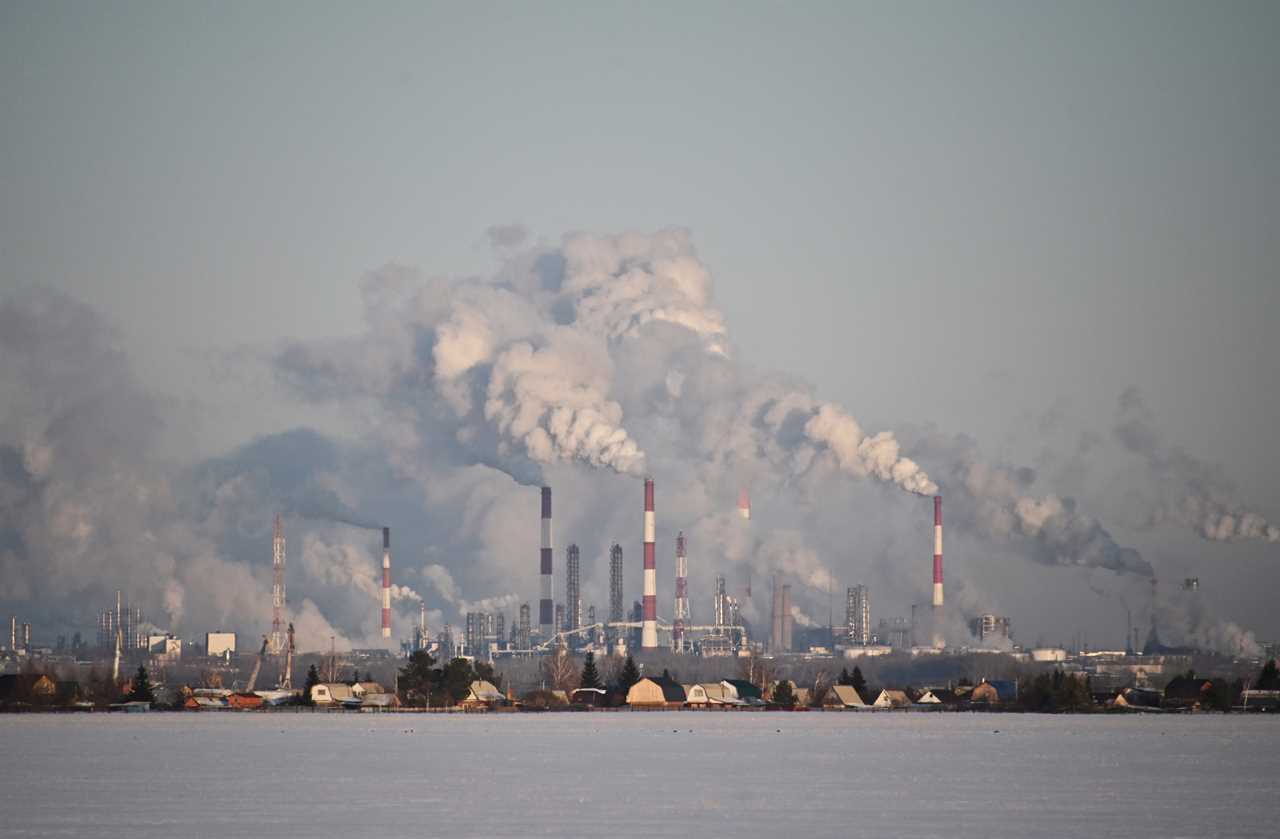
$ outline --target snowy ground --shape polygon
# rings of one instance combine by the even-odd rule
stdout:
[[[1106,717],[950,714],[621,713],[437,716],[405,715],[183,714],[0,717],[0,835],[164,837],[209,836],[523,837],[527,836],[660,837],[718,836],[811,839],[830,836],[920,837],[1181,837],[1269,835],[1280,815],[1280,718],[1254,716]]]

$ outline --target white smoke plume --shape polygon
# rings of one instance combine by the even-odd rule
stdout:
[[[330,586],[351,588],[375,602],[381,602],[381,561],[375,558],[358,546],[347,543],[332,543],[316,534],[308,534],[303,541],[302,563],[311,578]],[[392,602],[404,601],[421,602],[423,597],[409,587],[393,583],[391,587]]]
[[[1235,490],[1219,469],[1188,454],[1180,448],[1169,444],[1154,423],[1154,417],[1137,387],[1130,387],[1119,397],[1115,437],[1126,450],[1142,459],[1155,477],[1159,488],[1166,497],[1150,516],[1150,524],[1175,523],[1189,527],[1206,540],[1220,542],[1260,541],[1270,543],[1280,542],[1280,526],[1269,522],[1262,514],[1242,508],[1230,500]]]
[[[553,247],[530,245],[523,229],[490,230],[501,264],[487,279],[439,279],[399,265],[382,268],[360,282],[365,326],[353,338],[289,343],[270,352],[271,370],[289,394],[309,403],[337,406],[360,427],[355,440],[341,442],[305,429],[270,435],[219,458],[175,470],[149,456],[166,408],[138,386],[111,330],[80,304],[38,291],[5,299],[0,312],[0,599],[47,603],[51,612],[87,614],[119,587],[178,627],[241,627],[257,634],[270,623],[270,519],[277,510],[289,515],[288,595],[301,640],[326,648],[329,635],[364,641],[377,633],[378,563],[359,533],[319,522],[389,523],[398,533],[397,579],[419,570],[452,610],[500,611],[537,597],[538,483],[555,486],[558,546],[574,540],[582,546],[584,600],[603,612],[609,544],[623,542],[630,570],[638,560],[639,474],[657,476],[660,540],[679,527],[691,537],[691,579],[704,593],[721,572],[739,597],[747,578],[766,591],[770,574],[783,574],[810,613],[863,553],[814,523],[848,516],[833,511],[832,488],[859,487],[860,514],[929,518],[922,497],[943,489],[951,533],[978,535],[1037,562],[1149,576],[1151,565],[1030,470],[986,463],[966,439],[865,430],[852,414],[791,377],[752,369],[740,360],[714,301],[711,279],[684,230],[614,236],[572,235]],[[926,582],[912,549],[875,552],[899,577]],[[740,486],[750,485],[758,506],[748,528],[732,511]],[[1257,522],[1233,516],[1230,533],[1254,533]],[[396,601],[417,604],[421,595],[397,582]],[[742,602],[752,620],[763,597]]]
[[[422,573],[436,589],[445,601],[456,608],[460,617],[469,612],[499,612],[516,605],[519,601],[518,595],[512,593],[471,601],[462,597],[457,585],[448,569],[438,564],[430,564],[422,569]]]
[[[944,468],[944,519],[948,528],[975,529],[986,538],[1017,546],[1028,557],[1045,564],[1094,568],[1147,577],[1153,574],[1152,566],[1135,549],[1119,545],[1100,521],[1080,510],[1073,498],[1033,492],[1038,477],[1033,469],[991,464],[980,458],[972,441],[963,437],[950,437],[932,432],[924,434],[916,445],[919,456]]]
[[[566,238],[560,248],[511,257],[492,280],[433,281],[402,268],[383,269],[363,282],[368,332],[353,341],[289,345],[274,359],[278,375],[300,395],[320,401],[366,396],[382,419],[380,431],[409,475],[430,456],[424,450],[445,436],[463,462],[494,465],[526,484],[538,483],[540,469],[552,464],[581,463],[639,476],[647,469],[647,457],[631,425],[649,425],[655,397],[670,403],[689,400],[686,378],[695,374],[706,387],[694,405],[710,409],[683,430],[712,441],[711,457],[785,460],[793,474],[802,474],[822,460],[851,476],[876,478],[915,493],[931,493],[936,487],[916,463],[902,456],[892,433],[866,434],[852,417],[836,406],[817,402],[805,387],[758,379],[731,359],[724,319],[711,303],[711,282],[684,231]],[[745,450],[728,452],[722,431]],[[746,416],[751,427],[726,428]],[[656,365],[640,371],[635,363]]]

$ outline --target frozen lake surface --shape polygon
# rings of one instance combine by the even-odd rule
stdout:
[[[189,836],[676,837],[939,837],[976,836],[1183,837],[1272,835],[1280,809],[1280,717],[1204,716],[1107,717],[951,714],[626,713],[487,715],[200,714],[0,716],[0,836],[115,836],[176,838]]]

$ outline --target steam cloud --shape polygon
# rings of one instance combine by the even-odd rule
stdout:
[[[1151,516],[1151,524],[1172,522],[1190,526],[1205,540],[1225,542],[1248,541],[1280,542],[1280,526],[1271,523],[1260,514],[1239,508],[1229,500],[1234,491],[1230,482],[1214,467],[1169,444],[1154,425],[1151,412],[1137,387],[1130,387],[1119,398],[1115,436],[1125,449],[1143,459],[1167,493],[1183,495],[1179,500],[1163,502]]]
[[[120,587],[175,626],[260,628],[270,620],[269,516],[278,509],[320,521],[377,527],[361,510],[383,510],[392,498],[431,541],[420,570],[402,549],[396,568],[422,573],[437,598],[459,612],[507,610],[536,590],[537,484],[557,486],[557,526],[583,547],[585,594],[603,593],[608,544],[636,529],[637,475],[659,475],[659,524],[689,533],[696,590],[709,591],[712,574],[725,573],[737,586],[749,571],[762,587],[773,572],[797,584],[796,599],[841,587],[824,558],[848,554],[811,524],[832,486],[853,478],[891,489],[879,503],[904,510],[944,485],[950,532],[987,539],[1035,562],[1150,577],[1152,566],[1069,498],[1043,490],[1034,471],[985,461],[966,437],[867,430],[849,413],[791,377],[755,370],[738,361],[723,318],[713,305],[712,282],[684,230],[605,236],[574,234],[553,247],[530,246],[521,227],[494,227],[488,232],[502,265],[489,279],[437,279],[400,266],[386,266],[360,281],[365,328],[352,338],[288,343],[272,350],[267,363],[289,394],[308,403],[335,404],[366,421],[367,437],[344,443],[304,429],[264,437],[223,457],[177,470],[152,460],[153,439],[163,432],[165,407],[136,382],[115,334],[88,308],[47,290],[29,289],[0,301],[0,397],[0,599],[31,601],[82,614]],[[323,527],[302,537],[301,562],[290,563],[290,604],[303,646],[376,641],[377,561],[338,528]],[[1195,501],[1170,510],[1221,539],[1280,537],[1262,518],[1238,514],[1211,492],[1187,492]],[[1187,466],[1139,424],[1126,424],[1127,446],[1181,473]],[[739,487],[750,484],[755,498],[786,508],[793,521],[768,521],[766,504],[748,528],[731,512]],[[397,584],[394,599],[417,604],[419,593]],[[743,599],[744,615],[757,620],[756,603]],[[470,600],[464,591],[506,593]]]

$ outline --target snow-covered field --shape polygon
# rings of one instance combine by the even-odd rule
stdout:
[[[719,836],[806,839],[831,836],[920,837],[1271,836],[1280,813],[1280,718],[1252,716],[1108,717],[944,714],[623,713],[433,716],[405,715],[182,714],[0,717],[0,836],[188,837],[205,836],[519,837],[523,836],[662,837]]]

